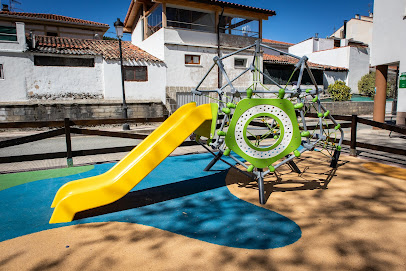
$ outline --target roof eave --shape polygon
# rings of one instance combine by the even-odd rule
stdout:
[[[47,22],[52,22],[58,24],[81,26],[84,26],[89,27],[95,29],[103,30],[107,31],[109,28],[109,26],[91,24],[81,23],[72,22],[64,21],[49,19],[41,18],[27,17],[15,15],[0,14],[0,18],[13,19],[18,19],[22,21],[31,21],[40,22],[38,21]]]

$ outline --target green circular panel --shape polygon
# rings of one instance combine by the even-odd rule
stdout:
[[[253,116],[248,120],[244,126],[243,132],[244,136],[244,139],[249,146],[253,149],[259,151],[266,151],[271,150],[278,146],[282,140],[284,135],[284,128],[282,123],[281,120],[274,115],[269,113],[260,113]],[[268,147],[262,148],[254,146],[251,142],[246,136],[248,124],[252,123],[250,122],[256,118],[264,116],[270,117],[277,121],[281,130],[279,138],[277,142]]]

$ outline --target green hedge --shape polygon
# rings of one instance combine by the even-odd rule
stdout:
[[[360,94],[365,95],[370,97],[374,97],[375,95],[375,84],[376,72],[372,72],[368,74],[367,74],[362,77],[358,83],[358,89]],[[394,88],[395,84],[395,80],[391,79],[389,79],[387,83],[386,96],[387,98],[396,96],[396,89]]]
[[[346,101],[350,100],[352,96],[350,87],[346,86],[346,84],[342,81],[336,81],[335,83],[328,86],[328,92],[331,96],[334,101]]]

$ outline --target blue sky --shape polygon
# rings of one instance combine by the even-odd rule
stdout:
[[[263,37],[270,39],[294,43],[304,40],[319,32],[319,37],[325,37],[332,34],[334,27],[338,28],[342,25],[344,20],[353,18],[355,14],[368,15],[369,3],[373,8],[373,0],[343,0],[339,1],[319,0],[281,0],[277,1],[269,0],[259,0],[255,1],[241,0],[227,0],[231,2],[268,9],[275,10],[277,15],[269,18],[263,25]],[[59,1],[51,0],[17,0],[23,4],[14,6],[26,12],[43,13],[50,13],[94,21],[108,24],[112,26],[117,17],[121,18],[123,22],[131,0],[121,0],[117,1],[101,0],[96,1],[82,0]],[[114,28],[110,28],[106,36],[115,36],[114,32]],[[10,0],[0,0],[4,4],[8,4]],[[125,38],[129,40],[129,35]]]

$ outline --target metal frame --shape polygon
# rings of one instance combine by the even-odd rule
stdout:
[[[308,58],[306,56],[300,57],[263,44],[258,39],[256,43],[221,57],[217,56],[213,58],[214,62],[202,79],[192,91],[194,100],[196,95],[207,95],[211,93],[217,93],[218,97],[219,109],[218,114],[222,114],[227,107],[227,103],[232,103],[241,97],[244,93],[248,95],[248,91],[252,91],[256,94],[263,93],[269,93],[274,94],[283,99],[285,95],[291,99],[296,99],[297,103],[303,105],[302,108],[296,108],[298,114],[300,118],[304,134],[310,133],[305,117],[306,113],[306,105],[311,100],[313,106],[318,113],[318,125],[320,129],[307,136],[302,142],[300,150],[296,150],[294,154],[287,155],[283,160],[276,165],[266,169],[256,168],[252,173],[258,183],[259,191],[259,200],[261,204],[265,204],[264,181],[264,177],[273,172],[282,165],[287,164],[296,172],[300,174],[300,170],[294,162],[293,159],[306,151],[311,151],[315,150],[317,144],[330,140],[330,136],[325,131],[322,123],[328,120],[332,122],[336,129],[340,134],[336,149],[332,156],[331,167],[336,168],[344,136],[344,133],[341,127],[331,115],[329,111],[322,105],[318,96],[320,91],[307,62]],[[258,64],[261,54],[262,47],[273,50],[282,54],[290,56],[299,60],[295,66],[294,73],[299,71],[297,84],[295,88],[288,89],[287,86],[283,87],[261,70]],[[253,49],[254,59],[248,68],[244,70],[234,78],[230,78],[226,71],[223,61],[224,60],[235,55]],[[205,170],[209,170],[217,162],[221,160],[224,161],[222,157],[226,151],[229,157],[237,163],[247,169],[250,168],[242,161],[231,154],[229,154],[224,137],[217,133],[211,138],[209,146],[214,150],[219,150],[217,155],[201,142],[200,143],[216,157],[209,163]],[[216,65],[222,76],[226,80],[226,84],[220,88],[209,90],[200,90],[199,88]],[[236,80],[249,71],[254,74],[252,84],[250,88],[243,90],[237,90],[233,84]],[[315,89],[302,89],[301,84],[305,69],[309,75]],[[280,88],[280,90],[270,90],[263,85],[261,80],[261,76],[267,78]],[[226,124],[231,120],[233,114],[229,113],[224,116],[217,131],[222,131],[226,128]],[[228,86],[230,90],[231,97],[228,97],[225,90]],[[257,89],[259,84],[263,89]]]

